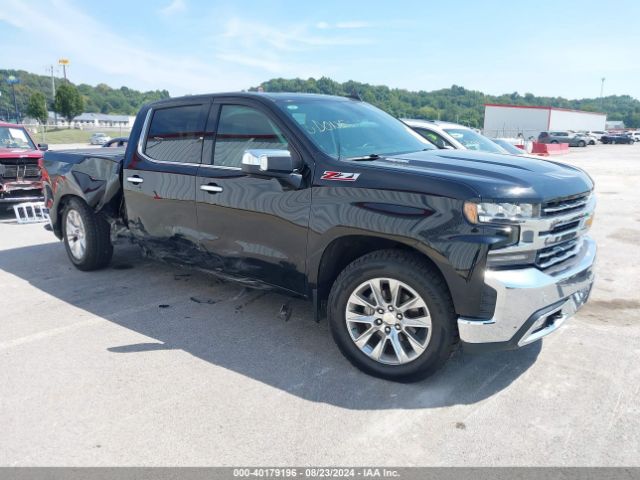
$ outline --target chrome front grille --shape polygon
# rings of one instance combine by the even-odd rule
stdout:
[[[519,222],[520,234],[520,239],[517,244],[490,252],[490,255],[504,256],[510,254],[529,254],[530,262],[535,262],[535,267],[544,270],[552,268],[561,270],[564,264],[570,264],[572,258],[578,255],[583,244],[582,238],[589,226],[588,221],[591,217],[595,208],[595,198],[589,191],[583,194],[556,199],[542,204],[539,216]]]
[[[566,241],[556,245],[539,250],[536,257],[536,265],[543,270],[557,264],[565,261],[576,255],[580,249],[581,243],[580,239],[574,239],[572,240]]]
[[[15,160],[7,160],[0,162],[0,176],[4,179],[15,179],[32,178],[36,179],[41,176],[40,169],[36,163],[19,163]]]
[[[572,233],[576,232],[579,228],[581,223],[579,219],[577,220],[572,220],[559,224],[554,225],[552,229],[544,232],[540,232],[540,235],[543,236],[556,235],[562,233]]]
[[[584,208],[588,204],[589,198],[589,193],[588,193],[577,196],[559,199],[548,202],[542,205],[541,213],[543,217],[553,216],[566,214],[574,211],[578,211]]]

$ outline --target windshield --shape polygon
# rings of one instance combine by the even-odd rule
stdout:
[[[311,141],[325,153],[336,159],[345,159],[375,155],[388,155],[436,149],[433,145],[401,122],[383,111],[364,102],[326,99],[320,100],[312,99],[299,101],[283,101],[277,105],[301,126],[302,130]]]
[[[24,128],[18,127],[0,127],[0,148],[14,148],[35,150],[35,146],[28,135]]]
[[[497,144],[509,153],[515,155],[522,155],[527,152],[524,151],[524,150],[517,147],[505,140],[499,139],[492,139],[493,142]]]
[[[443,130],[468,149],[473,150],[491,153],[505,154],[505,150],[487,138],[470,129],[462,128],[446,128]]]

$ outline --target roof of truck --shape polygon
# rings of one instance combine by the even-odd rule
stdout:
[[[273,92],[225,92],[223,93],[215,93],[195,95],[190,95],[179,97],[174,97],[156,102],[153,104],[169,103],[177,101],[194,100],[201,100],[208,99],[212,97],[238,97],[268,99],[275,101],[293,101],[316,100],[322,100],[331,99],[341,101],[358,101],[357,98],[321,94],[305,93]]]

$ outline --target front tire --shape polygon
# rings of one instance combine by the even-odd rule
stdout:
[[[578,146],[581,147],[586,147],[586,145],[587,145],[585,141],[581,140],[580,142],[579,140]]]
[[[329,324],[332,335],[341,352],[356,367],[368,374],[393,381],[410,382],[425,378],[440,368],[450,356],[457,341],[456,316],[448,289],[440,274],[419,255],[397,250],[381,250],[366,255],[354,261],[345,268],[333,284],[329,298]]]
[[[76,268],[83,271],[90,271],[105,268],[110,262],[114,251],[110,240],[110,226],[103,216],[95,213],[85,202],[78,198],[73,198],[67,203],[62,216],[62,227],[63,239],[68,256]]]

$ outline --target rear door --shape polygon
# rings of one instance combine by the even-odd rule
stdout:
[[[297,188],[280,179],[248,175],[241,171],[241,163],[244,152],[249,149],[287,149],[294,155],[301,155],[301,148],[295,145],[293,135],[262,105],[249,99],[227,100],[215,101],[209,116],[203,160],[196,183],[198,226],[202,236],[201,243],[208,256],[208,267],[217,269],[239,279],[265,283],[301,293],[306,293],[306,247],[311,198],[309,183],[312,162],[308,157],[304,171],[305,182]]]
[[[123,172],[123,185],[128,225],[132,233],[158,257],[178,260],[191,264],[197,243],[197,224],[195,199],[197,170],[201,162],[204,128],[210,102],[183,103],[167,104],[148,111],[140,140]]]

